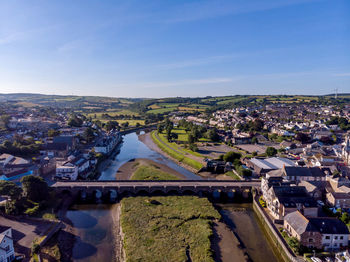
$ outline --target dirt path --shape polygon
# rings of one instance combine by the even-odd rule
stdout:
[[[186,177],[180,173],[173,169],[165,165],[161,164],[149,159],[139,158],[137,159],[133,159],[129,161],[123,165],[119,168],[116,174],[116,180],[129,180],[133,174],[137,169],[140,165],[153,166],[164,172],[174,175],[180,178],[181,179],[186,179]]]

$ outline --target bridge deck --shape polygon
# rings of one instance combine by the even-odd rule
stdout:
[[[57,188],[68,187],[130,187],[137,187],[142,186],[146,187],[169,186],[202,186],[225,187],[260,187],[260,182],[256,181],[242,181],[220,180],[178,180],[156,181],[149,181],[127,180],[121,181],[61,181],[54,183],[51,187]]]

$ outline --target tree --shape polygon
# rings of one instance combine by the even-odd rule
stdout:
[[[277,154],[277,150],[273,147],[267,147],[266,151],[265,152],[267,156],[271,157],[276,155]]]
[[[264,122],[261,119],[257,119],[255,120],[250,124],[251,128],[251,130],[257,131],[261,131],[262,130],[264,126]]]
[[[78,115],[73,114],[68,121],[68,125],[72,127],[81,127],[83,123],[83,120],[80,118],[76,116]]]
[[[220,138],[218,134],[217,135],[217,130],[215,129],[212,129],[208,130],[205,134],[206,138],[210,139],[211,141],[215,142],[219,141]]]
[[[27,176],[24,176],[21,180],[22,185],[24,193],[30,201],[31,200],[37,202],[39,202],[47,198],[48,194],[48,186],[44,179],[42,177],[31,175]]]
[[[257,137],[253,137],[251,141],[253,145],[254,144],[257,144],[258,142],[258,141]]]
[[[343,213],[340,219],[343,223],[348,224],[350,221],[350,217],[348,213],[347,212],[343,212]]]
[[[89,127],[85,129],[83,134],[83,138],[84,138],[86,142],[90,143],[94,138],[95,137],[93,129],[90,127]]]
[[[48,136],[50,137],[54,137],[59,135],[60,133],[60,131],[54,129],[50,129],[49,131],[48,129]]]
[[[296,134],[295,138],[296,140],[301,142],[304,143],[308,142],[310,138],[309,137],[307,134],[300,132]]]
[[[165,127],[161,124],[158,124],[157,128],[157,132],[160,134],[163,132],[164,128]]]
[[[236,161],[234,160],[239,160],[241,158],[241,154],[236,152],[230,151],[231,152],[227,152],[223,157],[223,159],[225,162],[229,162],[233,163]]]
[[[0,181],[0,195],[7,195],[11,197],[11,199],[16,200],[20,198],[22,194],[22,189],[14,183],[9,181]]]
[[[110,130],[116,129],[120,126],[119,125],[117,121],[108,121],[105,126],[105,129],[108,131],[112,131]]]
[[[189,134],[188,137],[188,143],[191,144],[195,143],[195,139],[193,135],[191,134]]]

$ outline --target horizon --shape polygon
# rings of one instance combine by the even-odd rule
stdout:
[[[14,2],[0,2],[0,93],[30,93],[54,95],[95,96],[122,98],[151,98],[247,95],[315,95],[336,93],[349,93],[350,86],[350,2],[345,0],[306,0],[228,1],[163,1],[155,0],[142,3],[131,1],[106,1],[102,2],[86,1],[67,1],[51,2],[39,1],[34,4],[22,0]]]
[[[330,96],[334,96],[335,94],[336,93],[322,94],[317,95],[305,94],[253,94],[255,95],[249,94],[235,94],[221,95],[213,96],[215,95],[201,96],[179,96],[157,97],[122,97],[112,96],[90,95],[79,95],[59,94],[37,93],[28,93],[22,92],[24,93],[0,93],[0,96],[7,95],[33,95],[52,96],[73,97],[101,97],[120,99],[142,99],[146,100],[159,99],[182,98],[189,98],[193,99],[198,98],[214,97],[221,98],[219,97],[249,96],[304,96],[311,97]],[[350,93],[345,92],[343,93],[337,93],[338,96],[346,95],[350,95]]]

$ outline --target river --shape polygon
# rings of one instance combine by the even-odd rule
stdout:
[[[203,179],[199,176],[178,165],[157,152],[153,151],[138,139],[138,134],[134,132],[123,136],[123,142],[118,146],[120,151],[120,152],[106,169],[101,173],[100,180],[115,180],[115,176],[117,172],[120,167],[131,159],[142,158],[150,159],[161,164],[167,165],[169,167],[184,175],[186,178],[194,180],[199,180]]]
[[[75,205],[67,211],[67,217],[72,223],[78,235],[74,245],[72,255],[74,261],[94,262],[101,261],[115,261],[115,250],[113,214],[118,204],[103,204],[79,204]],[[237,236],[249,257],[255,262],[263,262],[267,261],[275,262],[280,261],[274,254],[261,229],[258,224],[257,219],[252,208],[252,204],[231,204],[218,204],[222,216],[225,223],[230,229]],[[132,133],[124,136],[124,141],[120,148],[120,152],[112,163],[102,175],[100,180],[111,180],[115,179],[115,174],[119,167],[131,159],[138,158],[148,158],[161,163],[165,164],[183,174],[190,179],[197,179],[198,176],[190,172],[167,159],[158,153],[151,150],[139,140],[136,133]],[[233,256],[231,261],[238,261]]]

